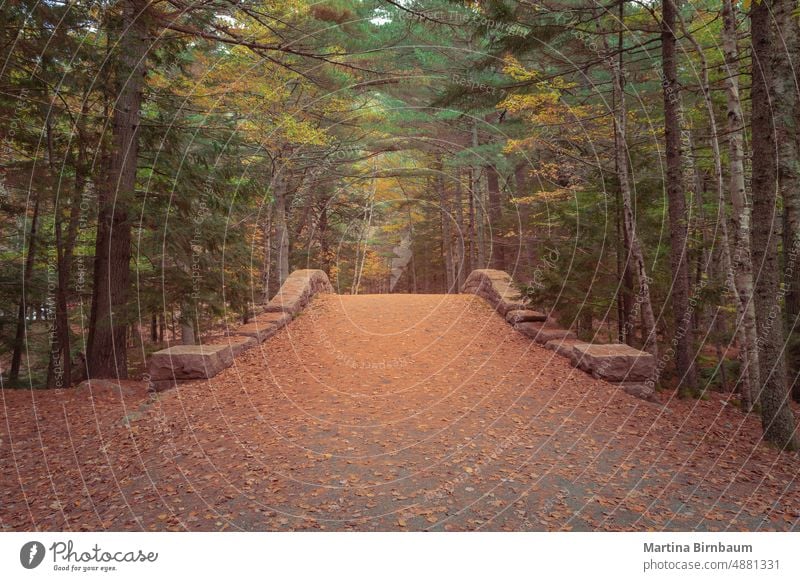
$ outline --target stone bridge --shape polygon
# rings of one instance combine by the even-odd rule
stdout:
[[[516,331],[557,354],[568,359],[573,366],[599,379],[613,384],[638,397],[649,400],[653,394],[655,363],[653,356],[624,344],[602,344],[586,342],[578,339],[573,331],[561,328],[551,317],[530,307],[526,302],[509,274],[501,270],[480,269],[472,272],[463,285],[462,293],[476,295],[484,300]],[[268,304],[257,307],[255,319],[249,323],[227,330],[225,338],[209,344],[193,345],[178,345],[153,353],[148,361],[148,375],[152,390],[161,391],[178,385],[182,382],[210,379],[232,365],[236,357],[246,351],[260,345],[280,331],[302,312],[316,294],[331,294],[335,292],[323,270],[304,269],[294,271]],[[385,360],[398,360],[396,353],[385,353]],[[442,295],[440,300],[445,301],[454,295]],[[340,300],[347,301],[351,295],[345,295]],[[357,360],[358,352],[349,355]]]
[[[669,391],[652,393],[653,357],[625,345],[588,344],[524,301],[508,274],[488,269],[472,272],[459,295],[399,294],[337,295],[321,270],[294,272],[275,298],[259,308],[254,320],[199,346],[174,346],[150,357],[151,388],[170,390],[149,395],[143,382],[123,382],[122,389],[56,390],[6,390],[0,412],[0,439],[11,444],[0,448],[0,473],[11,475],[2,491],[3,527],[24,530],[240,530],[244,531],[555,530],[789,530],[797,527],[799,461],[763,445],[758,417],[742,413],[718,392],[703,400],[674,398]]]

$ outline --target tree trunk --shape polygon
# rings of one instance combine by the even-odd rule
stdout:
[[[621,189],[618,185],[616,201],[617,258],[618,291],[617,298],[618,321],[617,340],[623,343],[633,346],[635,341],[635,332],[633,306],[633,274],[631,268],[630,244],[626,230],[623,225],[624,213]],[[619,168],[616,172],[619,176]],[[617,159],[617,163],[621,160]]]
[[[789,381],[794,399],[800,401],[800,329],[800,266],[797,261],[800,256],[800,144],[797,139],[800,128],[800,104],[797,81],[800,63],[800,27],[796,15],[791,14],[795,7],[789,2],[777,2],[773,14],[777,28],[776,45],[771,55],[771,65],[774,78],[772,101],[774,105],[773,114],[776,120],[776,133],[778,148],[778,185],[783,207],[783,265],[787,335],[787,345]]]
[[[751,411],[756,402],[756,390],[759,383],[759,365],[756,345],[757,337],[753,291],[754,284],[750,234],[751,210],[747,200],[744,161],[744,120],[739,93],[738,73],[739,57],[736,32],[737,28],[735,8],[731,0],[724,0],[723,13],[723,47],[727,70],[725,74],[728,125],[729,163],[729,187],[732,207],[731,266],[739,302],[737,309],[738,316],[737,331],[741,356],[742,372],[740,390],[744,410]]]
[[[262,301],[264,304],[268,303],[271,297],[270,289],[272,253],[272,204],[269,204],[267,210],[267,217],[263,229],[263,236],[264,252],[262,266]]]
[[[496,169],[493,165],[487,165],[485,169],[487,176],[487,182],[489,213],[490,246],[491,267],[500,270],[505,270],[506,266],[505,262],[505,249],[501,233],[502,209],[502,203],[499,180],[499,175]]]
[[[696,389],[696,378],[693,353],[693,324],[690,307],[690,284],[687,254],[688,233],[687,228],[688,220],[684,188],[680,128],[680,96],[677,76],[676,38],[675,34],[676,8],[673,0],[663,0],[661,29],[664,100],[666,167],[666,187],[669,211],[670,233],[670,261],[673,278],[671,295],[675,330],[674,335],[676,358],[676,368],[680,389],[692,392]]]
[[[196,345],[196,340],[191,309],[188,305],[184,305],[181,309],[180,323],[181,335],[181,345]]]
[[[27,252],[22,280],[22,287],[18,311],[17,324],[9,373],[9,382],[16,382],[19,377],[21,365],[22,354],[25,344],[27,309],[25,293],[29,291],[35,259],[37,236],[38,219],[40,203],[40,195],[37,190],[35,197]]]
[[[286,198],[287,194],[286,187],[286,180],[279,172],[275,178],[275,185],[274,189],[275,199],[275,213],[274,217],[275,225],[275,246],[277,254],[276,258],[278,279],[279,288],[289,276],[289,235]]]
[[[624,213],[622,183],[617,183],[615,216],[617,240],[616,248],[618,284],[617,301],[617,341],[633,346],[635,342],[635,328],[633,306],[633,274],[631,268],[631,262],[630,243],[627,230],[624,226]],[[622,49],[624,45],[624,29],[621,25],[618,34],[619,64],[620,72],[624,63],[622,56]],[[615,155],[615,169],[617,176],[621,179],[619,164],[625,161],[624,151],[621,155]],[[624,94],[619,90],[620,96],[615,89],[612,96],[615,115],[618,107],[617,98],[624,98]],[[620,22],[624,23],[624,5],[620,2],[619,11]],[[619,153],[621,146],[615,129],[615,152]],[[618,120],[615,116],[615,127]]]
[[[69,280],[69,267],[65,254],[60,218],[57,214],[54,225],[55,231],[57,282],[55,293],[55,319],[50,344],[47,383],[47,388],[63,388],[69,386],[71,376],[70,343],[68,317],[67,295]],[[76,214],[74,206],[72,214]],[[58,211],[56,206],[54,212]]]
[[[77,128],[78,154],[76,160],[76,171],[73,191],[69,201],[70,212],[66,240],[62,240],[62,230],[60,220],[55,220],[56,251],[58,275],[58,285],[56,291],[56,314],[54,339],[50,349],[50,362],[48,366],[48,387],[69,387],[73,375],[72,369],[68,303],[70,295],[69,286],[72,274],[73,255],[80,221],[82,198],[85,192],[88,170],[86,155],[87,144],[85,135],[84,120],[89,113],[88,100],[85,100],[80,121]],[[58,212],[57,203],[54,207],[54,212]]]
[[[441,251],[445,273],[445,292],[449,294],[456,292],[454,279],[451,225],[452,215],[447,197],[443,172],[443,167],[441,159],[437,159],[436,164],[437,173],[436,180],[436,187],[438,191],[440,210],[441,232]]]
[[[647,273],[643,250],[638,237],[633,209],[633,202],[627,162],[627,115],[624,90],[623,58],[624,52],[619,50],[619,62],[611,65],[613,81],[613,94],[615,106],[614,114],[615,158],[623,210],[623,226],[628,246],[627,250],[632,259],[639,283],[638,303],[641,309],[642,335],[644,342],[644,349],[658,359],[658,350],[656,328],[649,287],[650,281]],[[625,4],[620,2],[620,17],[622,18]],[[620,35],[620,49],[622,48]]]
[[[475,208],[474,181],[475,168],[469,168],[469,192],[468,219],[468,232],[469,246],[467,275],[473,270],[480,267],[476,266],[477,262],[476,257],[477,255],[475,229]]]
[[[414,222],[413,219],[410,204],[406,206],[407,214],[407,218],[409,226],[409,233],[411,244],[411,253],[409,265],[411,277],[412,290],[413,294],[418,293],[418,281],[415,256],[413,250],[413,245],[415,238]],[[444,191],[444,180],[441,178],[441,191]],[[430,284],[426,284],[426,290],[430,288]],[[365,258],[366,256],[366,250],[365,252]]]
[[[455,292],[459,292],[468,276],[466,256],[466,246],[464,224],[463,197],[462,192],[462,183],[459,175],[456,173],[455,190],[455,218],[457,225],[457,231],[454,236],[453,247],[455,252],[454,261],[454,266],[456,273],[457,288]]]
[[[474,222],[477,238],[476,245],[477,253],[476,251],[477,268],[486,268],[485,227],[484,207],[482,191],[481,176],[481,172],[476,164],[473,168],[471,189],[472,197],[472,208],[474,215]],[[477,124],[477,120],[473,119],[472,132],[472,146],[475,150],[479,145]]]
[[[704,208],[704,190],[702,177],[695,159],[695,145],[692,128],[685,114],[682,97],[679,106],[679,123],[682,147],[685,153],[683,157],[684,179],[683,184],[692,186],[686,190],[684,197],[690,200],[689,207],[694,207],[694,213],[687,226],[687,246],[686,251],[687,269],[689,280],[689,288],[694,289],[703,283],[703,275],[708,266],[708,258],[710,254],[707,250],[706,224]],[[703,320],[702,303],[697,303],[693,312],[691,320],[694,329],[703,328]],[[702,54],[698,57],[704,62],[704,58]],[[685,33],[688,38],[692,38],[689,34]]]
[[[711,94],[707,62],[701,46],[691,33],[689,28],[679,15],[684,33],[694,47],[701,62],[701,90],[708,116],[711,132],[710,141],[714,166],[714,177],[717,194],[717,220],[720,243],[719,256],[725,283],[733,299],[737,312],[737,336],[740,346],[742,369],[739,390],[742,397],[743,408],[748,411],[752,409],[754,385],[751,370],[754,366],[751,361],[755,339],[751,342],[744,324],[739,324],[747,319],[746,305],[741,299],[734,272],[734,261],[731,254],[726,212],[726,201],[719,134],[716,122],[713,100]],[[744,180],[741,145],[741,123],[729,128],[731,136],[731,188],[742,187],[738,195],[744,196]],[[741,110],[738,99],[738,82],[733,77],[728,88],[729,112],[729,118],[741,120]],[[725,42],[732,40],[732,47],[726,46],[726,59],[728,50],[736,54],[735,22],[728,22],[727,18],[733,18],[732,13],[727,12],[728,8],[723,8],[726,29],[730,25],[732,38],[724,38]],[[729,65],[735,66],[735,61],[728,60]],[[739,164],[737,168],[733,167],[734,160]],[[737,182],[732,178],[737,173]],[[738,139],[738,143],[734,143],[733,139]]]
[[[52,329],[50,333],[49,358],[46,383],[47,388],[64,388],[70,384],[71,370],[67,299],[67,287],[69,279],[62,229],[62,220],[58,201],[60,192],[56,187],[53,206],[56,260],[56,271],[57,283],[54,290],[54,319]],[[52,178],[55,182],[58,173],[55,160],[51,118],[46,114],[46,132],[48,160]],[[77,211],[73,204],[69,204],[71,213],[70,223],[74,223],[77,228]],[[72,201],[78,196],[77,188],[68,199]],[[51,274],[48,267],[48,280]]]
[[[522,271],[527,275],[533,268],[532,245],[528,243],[526,232],[529,225],[530,213],[530,207],[526,199],[521,202],[516,204],[518,235],[517,247],[513,257],[512,278],[514,273]],[[528,192],[527,175],[529,166],[527,161],[517,165],[514,170],[514,177],[515,197],[521,199],[527,198]]]
[[[330,278],[331,274],[332,258],[330,251],[328,237],[328,205],[326,203],[321,206],[317,223],[317,232],[319,239],[322,258],[321,263],[321,267]]]
[[[769,60],[776,47],[771,40],[770,14],[776,9],[783,9],[782,3],[789,4],[788,0],[762,0],[753,5],[750,14],[753,58],[751,99],[752,103],[752,172],[753,222],[752,243],[753,261],[759,275],[755,280],[754,298],[759,339],[760,391],[758,399],[760,403],[764,438],[782,449],[797,449],[797,440],[794,435],[795,421],[787,400],[786,370],[782,352],[784,345],[784,331],[779,314],[780,268],[778,249],[778,233],[776,229],[777,173],[776,138],[772,120],[774,102],[770,102],[771,85],[785,81],[773,77]]]
[[[128,209],[135,192],[138,151],[138,134],[145,70],[144,61],[148,49],[143,11],[146,4],[141,0],[126,0],[123,4],[117,75],[117,99],[113,116],[112,145],[107,178],[101,189],[95,256],[93,299],[87,351],[88,376],[96,378],[106,377],[127,378],[127,305],[130,291],[131,227],[128,217]]]

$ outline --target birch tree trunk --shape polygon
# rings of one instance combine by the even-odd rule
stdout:
[[[725,192],[719,134],[711,95],[707,60],[701,47],[680,15],[683,33],[694,46],[701,63],[701,90],[708,115],[711,132],[711,143],[718,211],[717,222],[721,245],[719,255],[723,276],[737,310],[736,336],[739,343],[742,368],[739,387],[743,408],[751,412],[754,401],[753,393],[757,380],[757,362],[752,361],[755,354],[755,323],[750,319],[750,334],[746,323],[748,316],[748,304],[752,312],[752,302],[742,300],[731,250],[731,240],[729,236],[726,212],[727,202]],[[727,87],[731,168],[730,166],[730,189],[739,188],[737,195],[741,197],[739,203],[744,204],[744,177],[742,143],[741,108],[738,95],[738,81],[732,70],[728,71]],[[723,7],[725,52],[727,65],[735,67],[735,61],[728,58],[729,50],[732,58],[738,58],[736,47],[735,21],[728,22],[728,18],[735,18],[730,7],[730,0],[725,0],[727,6]],[[752,290],[752,266],[749,262],[749,238],[747,246],[749,282]],[[734,125],[733,120],[739,121]]]
[[[614,114],[615,157],[623,214],[623,227],[639,285],[639,295],[637,300],[641,314],[643,333],[644,349],[658,359],[658,350],[655,321],[650,294],[650,280],[647,274],[645,259],[641,244],[638,237],[633,209],[633,199],[627,162],[627,114],[624,89],[624,66],[622,46],[620,46],[618,62],[612,63],[611,70],[613,81],[613,96],[616,106]],[[624,3],[620,3],[620,13],[623,17]]]
[[[732,209],[731,266],[739,303],[737,310],[739,317],[737,324],[737,334],[739,338],[742,368],[742,385],[740,389],[744,408],[750,412],[756,402],[756,391],[759,384],[759,365],[756,344],[757,337],[753,291],[754,285],[750,235],[751,209],[747,199],[744,160],[744,119],[739,91],[738,73],[739,57],[736,32],[737,26],[735,8],[731,0],[724,0],[723,13],[723,48],[727,70],[725,76],[728,125],[729,169],[729,186]]]

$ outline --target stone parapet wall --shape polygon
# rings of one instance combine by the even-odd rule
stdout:
[[[334,293],[326,273],[322,270],[304,269],[295,271],[288,277],[275,296],[255,319],[248,323],[228,330],[227,335],[211,344],[197,345],[176,345],[151,354],[147,364],[151,390],[162,391],[186,381],[212,378],[224,369],[232,365],[235,357],[275,335],[305,308],[316,293]]]
[[[468,277],[461,289],[462,293],[471,293],[482,297],[498,311],[504,317],[511,311],[526,309],[524,299],[514,283],[510,275],[503,271],[491,269],[479,269],[473,271]]]
[[[652,399],[654,392],[652,381],[655,370],[655,361],[652,355],[624,344],[610,344],[590,343],[579,340],[573,331],[561,328],[550,318],[529,306],[509,274],[503,271],[490,269],[478,269],[471,273],[462,287],[462,292],[474,294],[483,298],[520,333],[569,360],[573,366],[590,374],[594,377],[618,386],[630,394],[643,399]]]

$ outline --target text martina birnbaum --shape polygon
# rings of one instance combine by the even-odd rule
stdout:
[[[652,552],[659,553],[663,552],[670,553],[686,552],[701,553],[753,553],[752,545],[746,544],[737,544],[711,543],[696,542],[692,544],[676,543],[660,543],[644,542],[644,552]]]

